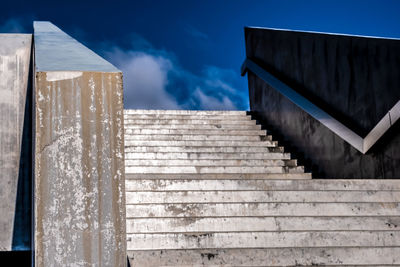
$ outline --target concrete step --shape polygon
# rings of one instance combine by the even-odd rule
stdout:
[[[188,180],[180,179],[174,179],[170,177],[164,177],[161,179],[154,179],[150,180],[145,176],[140,176],[140,180],[126,180],[125,186],[127,191],[168,191],[199,190],[213,190],[226,191],[255,190],[292,191],[368,191],[372,191],[376,190],[384,192],[387,191],[393,191],[397,193],[400,191],[400,180],[374,180],[370,179],[354,180],[337,180],[323,179],[291,180],[287,179],[283,180],[264,180],[248,179],[246,176],[239,179],[209,179],[213,176],[203,176],[203,179],[192,179]],[[192,178],[191,176],[186,178]]]
[[[211,146],[207,147],[201,146],[148,146],[127,146],[125,143],[125,153],[133,152],[138,153],[144,153],[142,152],[151,153],[186,153],[283,153],[285,148],[281,147],[254,146]]]
[[[203,174],[207,173],[212,174],[216,174],[220,173],[223,174],[230,173],[234,174],[247,173],[262,173],[260,174],[269,173],[304,173],[304,166],[290,167],[275,167],[245,166],[241,167],[233,166],[156,166],[147,167],[143,166],[128,166],[124,168],[126,173],[147,174],[145,173],[154,174],[198,174],[196,173]]]
[[[184,119],[180,120],[176,119],[152,119],[148,120],[132,119],[124,118],[124,124],[127,125],[164,125],[174,125],[178,124],[193,125],[245,125],[256,125],[256,121],[252,120],[218,120],[212,119],[214,120],[206,119],[194,119],[190,120]]]
[[[259,159],[264,160],[275,159],[279,159],[286,160],[290,159],[290,153],[179,153],[175,152],[165,153],[141,153],[127,152],[125,155],[125,160],[134,159],[143,159],[162,160],[160,159],[169,160],[177,159],[196,160],[206,160],[204,159],[221,160],[223,159],[228,160],[255,160]]]
[[[197,110],[155,110],[135,109],[125,109],[123,114],[157,114],[168,115],[166,114],[173,115],[194,115],[198,116],[205,115],[220,115],[218,116],[225,115],[244,116],[248,115],[246,111],[219,111]]]
[[[233,180],[243,180],[256,179],[260,180],[267,179],[279,179],[277,180],[286,179],[311,179],[312,177],[311,173],[275,173],[271,174],[261,173],[248,173],[232,174],[228,173],[210,174],[181,174],[177,173],[169,174],[148,174],[130,173],[126,173],[126,180],[140,180],[142,181],[147,180],[152,181],[150,180],[159,181],[164,179],[185,180],[220,180],[224,180],[228,179]]]
[[[125,129],[189,129],[193,131],[191,132],[196,132],[200,130],[214,130],[218,129],[225,130],[261,130],[261,126],[259,125],[243,125],[239,124],[235,125],[236,124],[208,124],[204,125],[182,124],[168,124],[170,125],[150,124],[145,125],[141,124],[128,124],[124,125]]]
[[[297,248],[308,247],[370,247],[393,246],[400,246],[400,231],[319,231],[299,232],[240,232],[218,233],[182,233],[160,234],[127,234],[127,249],[143,250],[166,249],[207,249],[230,248],[282,248],[293,247]]]
[[[202,116],[196,115],[192,115],[188,114],[184,115],[160,114],[124,114],[124,119],[137,120],[137,119],[144,120],[152,120],[156,119],[163,120],[197,120],[201,119],[212,120],[225,120],[246,121],[251,120],[251,116],[242,114],[240,115],[201,115]]]
[[[214,159],[198,160],[192,160],[168,159],[164,160],[132,159],[125,159],[125,167],[142,166],[153,166],[157,167],[164,166],[253,166],[262,166],[267,167],[277,166],[281,167],[286,166],[294,167],[297,166],[297,161],[295,160],[265,159],[267,160],[218,160]]]
[[[164,128],[156,129],[145,129],[141,128],[133,129],[125,127],[125,135],[190,135],[194,134],[203,135],[228,135],[232,136],[233,135],[237,136],[241,135],[245,135],[265,136],[268,132],[264,130],[240,130],[218,129],[211,129],[207,130],[203,129],[199,129],[195,131],[188,129],[162,129]]]
[[[179,191],[155,192],[149,191],[145,192],[129,191],[126,192],[126,204],[147,204],[184,203],[272,203],[276,203],[287,202],[294,203],[298,202],[303,203],[328,203],[332,202],[339,203],[360,203],[377,202],[381,203],[400,202],[400,191],[215,191],[186,191]]]
[[[273,231],[277,232],[282,231],[374,231],[400,231],[400,216],[394,217],[385,217],[380,217],[218,217],[210,217],[198,218],[194,217],[178,218],[136,218],[127,220],[127,233],[202,233],[225,232],[246,232]]]
[[[272,136],[265,136],[247,135],[249,136],[243,135],[237,135],[232,136],[226,135],[198,135],[194,134],[190,135],[146,135],[148,134],[142,135],[125,134],[125,141],[137,140],[150,141],[212,141],[217,140],[222,141],[226,140],[235,141],[272,141]]]
[[[278,141],[253,141],[255,142],[249,141],[192,141],[157,141],[135,140],[125,140],[125,146],[158,146],[156,147],[165,146],[169,147],[174,146],[191,146],[212,147],[216,147],[235,146],[235,147],[242,146],[247,146],[245,147],[253,146],[257,146],[274,147],[278,145]]]
[[[266,262],[270,266],[371,266],[400,266],[400,247],[360,247],[356,246],[351,248],[341,248],[335,247],[325,248],[265,248],[247,249],[243,248],[239,249],[199,249],[191,250],[187,249],[169,250],[128,251],[128,256],[132,267],[141,266],[242,266],[266,266]]]
[[[126,214],[127,218],[166,217],[248,217],[271,216],[364,216],[399,216],[400,212],[400,207],[399,203],[288,203],[283,202],[279,203],[207,203],[171,204],[154,204],[150,205],[144,204],[128,204]]]

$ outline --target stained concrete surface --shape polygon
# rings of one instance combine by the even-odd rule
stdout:
[[[0,37],[0,134],[0,171],[1,175],[0,184],[0,251],[11,251],[13,246],[14,220],[16,208],[17,191],[20,163],[22,136],[24,120],[26,97],[28,87],[28,83],[32,36],[29,34],[1,34]]]
[[[246,56],[261,66],[358,134],[363,137],[375,126],[400,98],[400,40],[290,31],[255,28],[245,28]],[[312,170],[314,177],[329,178],[400,178],[400,154],[396,152],[400,149],[399,123],[394,124],[390,130],[364,155],[347,143],[256,76],[250,72],[248,75],[250,107],[253,115],[285,145],[306,167],[306,170]]]
[[[42,22],[35,22],[35,115],[35,266],[126,266],[125,206],[124,185],[124,150],[123,127],[122,73],[109,63],[99,57],[50,23]]]

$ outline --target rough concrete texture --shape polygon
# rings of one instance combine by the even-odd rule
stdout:
[[[246,56],[345,125],[360,136],[364,138],[396,103],[400,98],[400,48],[400,40],[392,39],[364,37],[255,28],[245,28]],[[400,146],[399,123],[395,123],[387,133],[364,155],[328,129],[255,75],[248,72],[250,108],[255,117],[277,137],[287,147],[296,152],[295,156],[313,172],[315,178],[381,178],[398,179],[400,174],[400,155],[398,151]]]
[[[312,180],[302,172],[289,174],[284,172],[296,167],[298,163],[273,142],[273,138],[261,130],[246,128],[234,128],[235,134],[225,132],[221,125],[243,126],[247,120],[246,114],[235,113],[207,115],[201,112],[143,111],[142,115],[130,110],[125,112],[126,131],[125,136],[126,169],[127,247],[131,266],[310,266],[348,266],[354,264],[368,266],[398,266],[400,209],[399,180]],[[204,126],[212,127],[219,124],[219,130],[201,132]],[[189,124],[194,131],[183,130]],[[131,128],[141,125],[140,131]],[[173,131],[167,128],[175,124]],[[220,119],[212,119],[208,116],[215,116]]]
[[[352,249],[346,248],[293,248],[271,249],[229,249],[175,250],[132,251],[128,253],[131,260],[131,266],[226,266],[326,266],[400,266],[400,248],[396,247],[376,248],[377,247],[361,248],[357,247]]]
[[[126,266],[126,256],[124,174],[122,72],[110,72],[110,67],[99,68],[104,62],[100,60],[93,72],[91,66],[81,65],[82,69],[73,69],[80,67],[76,60],[75,49],[85,62],[85,56],[93,63],[93,52],[84,53],[82,46],[70,38],[53,25],[46,23],[35,23],[35,46],[36,60],[35,83],[35,255],[35,266]],[[69,39],[68,50],[60,52],[67,56],[61,61],[54,51],[58,51],[57,45]],[[60,69],[55,71],[54,61],[59,64]],[[47,51],[47,54],[36,53],[36,51]],[[66,70],[62,72],[62,66],[66,66]],[[68,62],[70,55],[73,63]]]
[[[16,207],[17,191],[20,158],[26,98],[28,83],[32,36],[29,34],[1,34],[0,37],[0,134],[0,171],[1,175],[0,184],[0,251],[10,251],[12,246],[14,219]]]

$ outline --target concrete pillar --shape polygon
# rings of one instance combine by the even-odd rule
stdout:
[[[35,211],[34,244],[35,250],[35,266],[126,266],[126,254],[124,175],[124,162],[122,73],[112,65],[50,23],[46,22],[34,22],[35,50],[35,94],[34,99],[35,119]]]
[[[0,34],[0,251],[11,251],[14,228],[14,222],[19,171],[23,127],[24,119],[25,105],[28,83],[32,36],[29,34]]]

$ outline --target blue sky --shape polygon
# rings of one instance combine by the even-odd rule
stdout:
[[[32,20],[48,20],[110,61],[124,72],[125,104],[126,108],[201,109],[248,109],[248,98],[247,79],[240,76],[240,66],[245,57],[243,26],[253,26],[324,32],[330,32],[400,38],[400,1],[392,0],[297,0],[264,1],[258,0],[205,0],[113,1],[23,1],[15,0],[3,3],[0,12],[0,32],[32,32]]]

